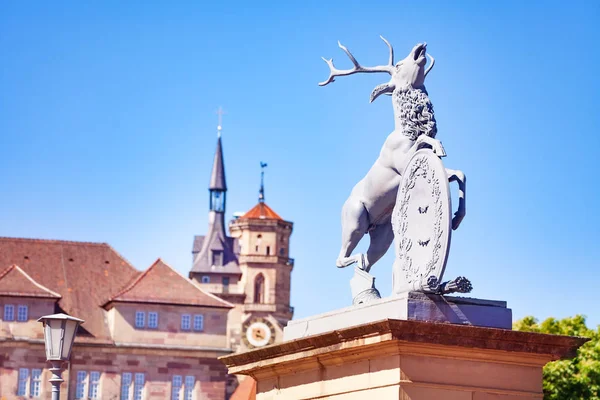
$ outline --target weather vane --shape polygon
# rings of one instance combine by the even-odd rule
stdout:
[[[261,161],[260,163],[261,171],[261,183],[259,193],[259,202],[264,202],[265,197],[264,192],[264,170],[267,166],[267,163]]]

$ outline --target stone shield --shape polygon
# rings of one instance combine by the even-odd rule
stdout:
[[[409,291],[435,291],[441,282],[445,268],[449,251],[451,236],[451,200],[447,175],[441,160],[429,149],[421,149],[414,154],[406,166],[398,191],[395,205],[392,216],[392,223],[394,235],[394,245],[396,256],[393,269],[393,292],[397,294]]]

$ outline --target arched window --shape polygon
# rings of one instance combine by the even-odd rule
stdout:
[[[254,303],[264,303],[265,301],[265,292],[264,294],[265,288],[265,280],[263,274],[259,274],[255,279],[254,288]]]

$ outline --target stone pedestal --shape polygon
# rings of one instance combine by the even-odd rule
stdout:
[[[302,319],[290,321],[284,329],[283,340],[287,341],[323,333],[359,324],[377,321],[388,318],[402,320],[412,320],[428,322],[438,322],[499,328],[512,329],[512,312],[504,301],[486,300],[471,298],[435,295],[418,292],[407,292],[402,294],[373,301],[367,304],[357,305]]]
[[[512,331],[501,329],[405,320],[386,319],[384,320],[318,334],[247,352],[221,357],[231,373],[249,375],[257,381],[257,400],[278,399],[332,399],[429,400],[434,399],[457,400],[495,400],[542,399],[542,367],[549,361],[574,356],[576,350],[587,339]]]

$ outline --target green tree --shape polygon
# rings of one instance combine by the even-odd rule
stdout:
[[[549,318],[540,323],[535,317],[528,316],[512,324],[515,330],[551,334],[587,337],[591,339],[578,350],[576,357],[571,360],[561,360],[549,363],[544,368],[544,379],[543,384],[545,400],[600,400],[600,326],[595,330],[589,329],[586,325],[585,317],[581,315],[562,319]]]

